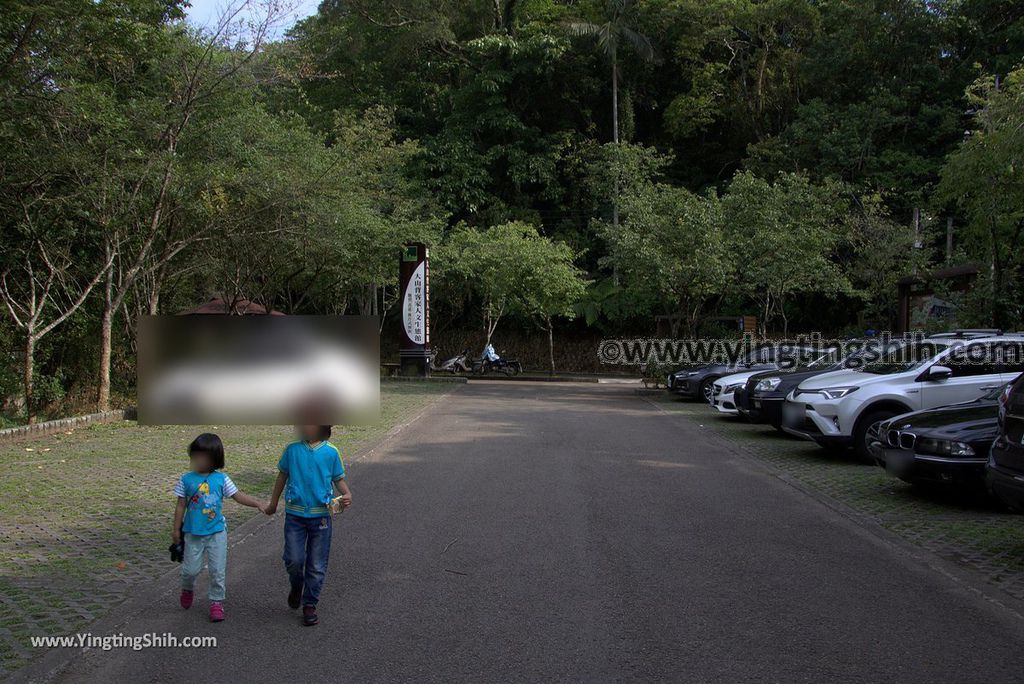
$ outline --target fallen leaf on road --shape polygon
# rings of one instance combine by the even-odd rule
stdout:
[[[125,569],[127,566],[126,562],[120,561],[115,564],[116,569]]]

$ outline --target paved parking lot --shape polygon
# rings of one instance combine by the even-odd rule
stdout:
[[[743,418],[720,415],[702,403],[682,400],[661,391],[642,392],[643,398],[730,443],[738,450],[764,463],[777,473],[835,504],[863,523],[877,526],[968,571],[994,589],[1024,601],[1024,516],[1000,512],[982,496],[965,496],[939,488],[921,489],[889,476],[880,468],[857,462],[851,455],[842,456],[830,455],[814,444],[780,434],[768,426],[748,424]]]
[[[59,679],[66,682],[135,680],[178,681],[200,672],[229,672],[238,680],[469,681],[786,681],[1017,682],[1023,665],[1024,620],[1009,602],[1000,603],[884,531],[882,535],[812,491],[810,479],[787,481],[765,466],[767,451],[740,446],[758,438],[710,427],[690,409],[648,400],[629,386],[475,381],[446,397],[418,421],[350,470],[355,504],[334,529],[331,564],[319,609],[321,622],[312,634],[285,605],[286,581],[280,559],[280,515],[229,554],[228,621],[211,626],[202,610],[181,611],[175,604],[175,577],[148,587],[142,599],[103,625],[109,632],[217,635],[217,649],[89,652],[72,660]],[[851,465],[846,488],[871,471]]]

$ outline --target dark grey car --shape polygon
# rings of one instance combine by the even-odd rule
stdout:
[[[666,385],[669,391],[686,398],[699,398],[710,403],[713,391],[713,385],[716,380],[727,375],[750,370],[774,370],[779,368],[778,360],[780,347],[765,346],[752,351],[733,364],[720,363],[681,369],[669,374],[666,379]],[[791,354],[795,352],[804,353],[810,351],[790,346],[786,349]]]

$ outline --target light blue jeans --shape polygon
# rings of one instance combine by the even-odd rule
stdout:
[[[208,597],[211,602],[222,602],[225,598],[225,587],[227,548],[227,529],[210,535],[196,535],[184,533],[184,556],[181,568],[182,589],[192,591],[196,577],[202,570],[204,552],[207,558],[209,579],[208,588]]]

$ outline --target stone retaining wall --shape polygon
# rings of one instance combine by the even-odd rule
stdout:
[[[8,428],[0,430],[0,440],[27,436],[42,435],[58,431],[62,431],[95,423],[110,422],[135,418],[135,409],[120,409],[48,421],[27,425]]]

